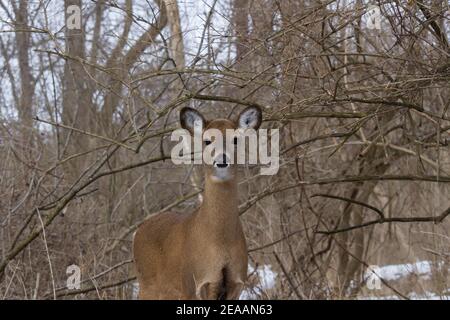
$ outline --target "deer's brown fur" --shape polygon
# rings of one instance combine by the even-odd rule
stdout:
[[[138,229],[135,235],[133,247],[135,263],[140,290],[139,299],[237,299],[247,278],[247,249],[246,242],[239,217],[237,189],[236,166],[231,166],[230,179],[223,181],[218,181],[211,176],[213,167],[205,165],[205,186],[202,205],[196,211],[183,213],[167,212],[156,215],[146,220]],[[208,123],[204,122],[206,129],[213,128],[221,130],[225,137],[225,129],[235,129],[239,123],[224,119],[218,119]]]

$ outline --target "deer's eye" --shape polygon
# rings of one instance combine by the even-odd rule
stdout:
[[[234,145],[235,143],[235,146],[238,142],[238,138],[236,137],[234,137],[233,142]]]
[[[210,140],[206,140],[204,141],[205,145],[210,145],[211,143],[211,141]]]

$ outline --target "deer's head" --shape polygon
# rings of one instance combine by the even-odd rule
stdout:
[[[240,137],[237,129],[245,130],[250,129],[257,130],[262,122],[262,111],[257,107],[250,106],[243,110],[234,121],[229,119],[217,119],[209,121],[205,120],[201,113],[194,109],[186,107],[181,110],[180,115],[180,120],[182,128],[188,130],[192,135],[199,134],[202,138],[203,159],[206,171],[206,176],[216,182],[223,182],[232,179],[236,174],[236,159],[237,155],[236,148]],[[205,155],[211,159],[205,159]]]

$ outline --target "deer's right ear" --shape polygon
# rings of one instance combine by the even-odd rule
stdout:
[[[182,128],[188,130],[193,135],[195,130],[200,130],[201,133],[205,127],[206,122],[201,113],[194,109],[188,107],[184,107],[180,112],[180,120],[181,126]]]

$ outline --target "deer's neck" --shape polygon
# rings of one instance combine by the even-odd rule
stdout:
[[[204,227],[204,231],[211,234],[211,238],[217,238],[226,240],[235,238],[236,230],[240,227],[238,206],[237,185],[236,178],[223,182],[215,182],[206,177],[205,182],[205,189],[203,197],[203,203],[198,213],[199,223]]]

